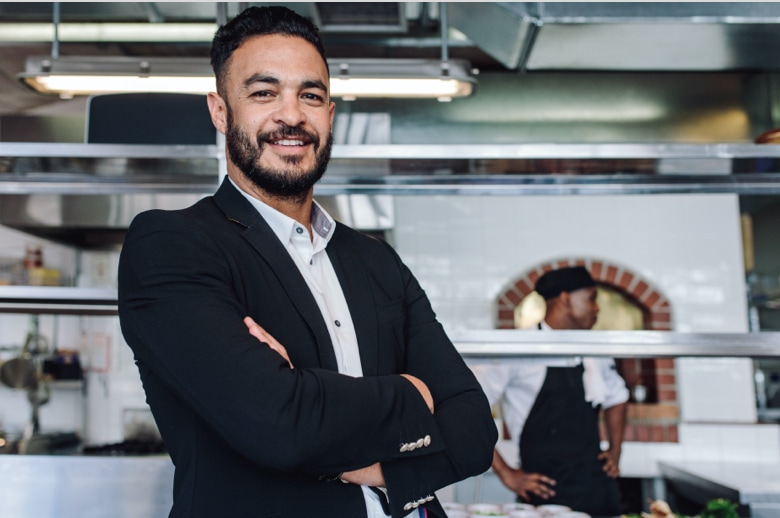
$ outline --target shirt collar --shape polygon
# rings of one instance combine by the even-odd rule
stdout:
[[[297,226],[301,226],[296,221],[247,193],[242,189],[229,177],[228,178],[233,186],[247,199],[269,225],[274,233],[281,242],[285,244],[289,242]],[[323,240],[323,247],[329,242],[335,230],[335,222],[331,216],[313,199],[311,221],[312,228],[315,233],[314,240],[316,241]]]

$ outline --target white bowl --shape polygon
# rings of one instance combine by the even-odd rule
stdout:
[[[490,515],[503,514],[503,510],[501,506],[496,504],[482,503],[475,503],[467,506],[467,510],[474,515]]]
[[[509,511],[509,518],[545,518],[545,515],[538,511],[530,509],[523,510],[519,510]]]
[[[571,512],[572,510],[570,507],[562,505],[554,504],[545,504],[537,507],[537,511],[539,511],[544,515],[555,515],[556,517],[560,513],[567,512]]]
[[[515,502],[516,503],[509,503],[503,505],[503,510],[507,512],[515,511],[530,510],[536,510],[535,506],[531,504]]]

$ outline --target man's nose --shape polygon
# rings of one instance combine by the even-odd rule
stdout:
[[[306,118],[305,112],[302,109],[300,101],[296,95],[280,96],[274,118],[275,122],[284,124],[290,127],[295,127],[305,122]]]

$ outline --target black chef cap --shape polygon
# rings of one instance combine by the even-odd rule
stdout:
[[[536,282],[535,289],[545,300],[549,300],[558,296],[563,292],[571,292],[580,289],[595,286],[596,284],[586,268],[579,266],[567,267],[549,271],[542,275]]]

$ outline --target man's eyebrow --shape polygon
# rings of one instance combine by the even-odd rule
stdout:
[[[275,76],[257,73],[252,75],[246,79],[243,83],[244,88],[248,88],[257,83],[263,83],[277,85],[281,84],[281,80]],[[319,80],[313,79],[311,80],[306,80],[301,83],[301,88],[305,89],[312,88],[316,88],[328,92],[328,88],[326,84]]]
[[[322,90],[327,93],[328,91],[328,87],[322,81],[318,80],[307,80],[302,83],[302,88],[317,88]]]
[[[243,82],[243,87],[250,87],[252,84],[257,83],[280,84],[280,80],[274,76],[259,74],[254,74]]]

